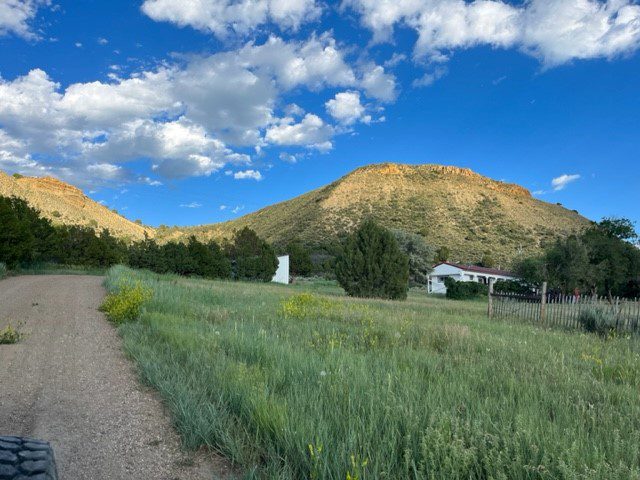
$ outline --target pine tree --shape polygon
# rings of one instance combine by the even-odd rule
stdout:
[[[258,236],[256,232],[246,226],[235,233],[233,243],[228,246],[229,253],[233,266],[234,278],[240,280],[258,280],[266,282],[270,281],[273,277],[278,267],[278,259],[272,246]]]
[[[292,275],[299,276],[308,276],[313,271],[313,264],[311,259],[310,252],[299,240],[293,240],[287,245],[286,252],[290,258],[290,271]]]
[[[348,295],[359,297],[373,297],[393,299],[406,299],[408,290],[409,264],[408,258],[400,249],[397,242],[392,233],[370,220],[366,220],[355,232],[346,239],[343,249],[336,262],[335,271],[337,279]]]

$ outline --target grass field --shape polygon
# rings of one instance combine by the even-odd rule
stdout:
[[[193,280],[139,272],[116,266],[107,275],[107,286],[113,292],[121,281],[141,281],[155,292],[140,320],[119,326],[126,351],[135,359],[144,380],[161,392],[187,448],[212,447],[239,465],[248,478],[315,479],[640,479],[640,356],[635,340],[620,338],[605,340],[587,334],[544,330],[531,325],[485,319],[482,302],[455,302],[414,294],[405,302],[349,299],[330,283],[287,286]]]

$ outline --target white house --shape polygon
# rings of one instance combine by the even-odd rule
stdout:
[[[278,267],[276,272],[273,278],[272,277],[272,282],[284,284],[289,284],[289,275],[290,271],[289,266],[289,255],[283,256],[278,256]]]
[[[512,273],[498,269],[482,267],[470,265],[463,265],[447,262],[441,262],[435,266],[428,278],[428,293],[441,294],[446,294],[445,278],[451,278],[457,281],[476,282],[488,284],[490,280],[496,281],[499,280],[517,280],[518,277]]]

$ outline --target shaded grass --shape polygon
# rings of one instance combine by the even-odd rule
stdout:
[[[18,267],[8,272],[8,274],[16,276],[17,275],[90,275],[101,276],[105,275],[109,268],[69,265],[62,265],[50,263],[45,263],[43,264],[37,264],[28,266]]]
[[[110,289],[122,278],[136,278],[155,292],[140,320],[120,327],[126,351],[135,359],[143,378],[161,392],[188,449],[207,445],[244,467],[250,477],[293,479],[305,478],[340,479],[350,478],[545,479],[574,478],[623,479],[640,478],[640,358],[635,341],[623,338],[605,340],[582,333],[545,330],[529,325],[486,320],[481,302],[457,302],[411,294],[408,301],[356,300],[342,296],[330,285],[322,285],[323,296],[313,294],[309,303],[297,296],[309,287],[205,281],[157,275],[116,267],[106,277]],[[304,306],[286,310],[292,302]]]

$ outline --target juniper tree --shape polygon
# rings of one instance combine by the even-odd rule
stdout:
[[[408,287],[409,269],[409,259],[401,250],[392,233],[371,220],[365,220],[357,230],[346,239],[341,253],[336,261],[335,271],[337,279],[348,295],[358,297],[373,297],[393,299],[406,299]]]

